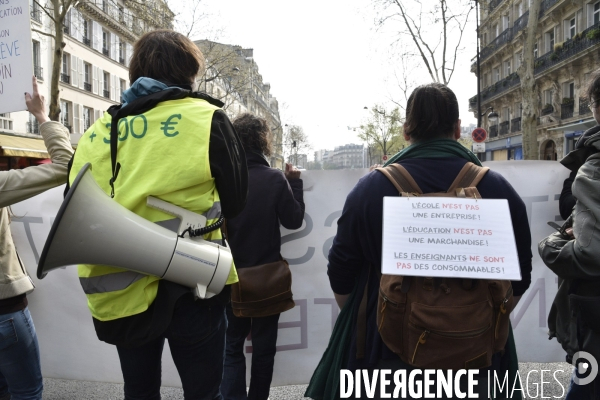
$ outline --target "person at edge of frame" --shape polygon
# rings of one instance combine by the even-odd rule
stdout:
[[[376,319],[380,279],[378,270],[369,266],[381,266],[383,202],[384,196],[398,196],[398,190],[381,172],[373,171],[361,179],[347,197],[329,255],[328,274],[332,290],[340,308],[344,305],[357,282],[357,293],[363,293],[368,282],[366,313],[366,344],[363,358],[357,358],[357,331],[356,326],[359,302],[354,302],[350,346],[346,368],[352,371],[359,369],[405,369],[409,371],[414,368],[403,361],[384,344],[379,334]],[[460,135],[460,123],[457,98],[447,86],[437,83],[432,83],[416,88],[408,99],[406,121],[404,125],[404,137],[412,145],[393,156],[390,162],[399,162],[411,175],[424,193],[445,192],[450,186],[463,166],[469,161],[481,165],[475,155],[458,142]],[[509,206],[520,266],[522,281],[512,281],[515,304],[531,283],[532,260],[530,231],[524,203],[509,183],[499,174],[490,170],[476,186],[483,199],[507,199]],[[502,373],[508,361],[498,352],[493,356],[491,369]],[[486,385],[479,385],[479,391],[487,392]]]
[[[43,384],[37,335],[29,309],[26,295],[34,291],[34,285],[17,253],[10,230],[10,222],[11,214],[9,206],[65,183],[67,179],[67,165],[73,154],[68,130],[61,123],[49,120],[44,96],[39,94],[36,76],[32,80],[33,92],[24,94],[28,111],[34,115],[39,125],[40,133],[48,150],[52,163],[45,164],[16,170],[0,171],[0,228],[0,400],[17,399],[42,399]]]
[[[598,125],[587,130],[580,136],[571,152],[559,162],[572,171],[565,181],[559,200],[559,209],[561,217],[567,221],[562,234],[558,233],[554,234],[556,240],[550,240],[562,249],[560,257],[546,265],[559,277],[559,288],[548,316],[549,336],[559,341],[566,352],[566,359],[570,364],[575,353],[580,350],[586,350],[600,361],[600,336],[583,321],[590,317],[600,319],[600,315],[588,313],[594,308],[586,308],[587,311],[575,309],[570,296],[584,296],[589,300],[600,295],[600,274],[594,272],[593,266],[597,265],[599,253],[594,255],[595,259],[587,258],[587,262],[575,263],[575,258],[582,262],[580,251],[584,252],[594,248],[594,242],[582,243],[588,240],[597,228],[584,223],[580,224],[577,217],[583,222],[586,211],[597,209],[600,199],[595,195],[600,188],[594,184],[593,172],[598,163],[587,159],[600,151],[600,110],[600,70],[591,76],[586,90],[586,94],[593,117]],[[575,382],[577,378],[583,378],[586,374],[579,370],[580,363],[574,369],[565,400],[600,398],[600,386],[598,378],[590,384],[582,385]],[[573,221],[577,221],[578,228],[574,237]],[[580,188],[575,188],[578,180]],[[582,246],[578,252],[577,246]]]
[[[222,109],[223,103],[203,93],[196,92],[196,77],[204,69],[204,58],[200,50],[188,37],[171,30],[156,30],[145,34],[135,43],[129,67],[130,88],[122,93],[122,104],[112,107],[86,131],[79,142],[70,174],[71,182],[86,163],[91,163],[93,177],[106,193],[111,193],[111,127],[118,125],[118,160],[120,171],[114,183],[114,200],[143,217],[168,228],[177,229],[179,221],[168,214],[148,207],[145,202],[150,195],[207,217],[206,226],[215,223],[221,214],[226,217],[234,217],[244,208],[247,192],[247,167],[244,149],[234,128]],[[125,400],[160,399],[162,350],[167,339],[186,399],[222,399],[219,389],[223,371],[226,326],[225,305],[230,301],[230,285],[238,281],[233,262],[226,286],[218,295],[207,299],[197,299],[189,288],[148,275],[106,266],[80,265],[78,269],[81,284],[86,294],[98,339],[116,346],[123,376]],[[222,243],[220,228],[203,235],[205,240]],[[144,251],[144,249],[127,249],[127,242],[121,246],[128,251]]]
[[[249,173],[249,189],[246,207],[238,216],[227,221],[227,235],[237,269],[275,262],[280,259],[281,241],[280,224],[288,229],[297,229],[301,227],[304,219],[303,182],[298,169],[287,163],[284,172],[270,167],[267,159],[271,154],[270,130],[266,120],[245,112],[232,122],[246,150]],[[228,320],[224,374],[220,389],[225,400],[268,400],[273,371],[280,313],[268,316],[248,318],[235,316],[230,303],[226,311]],[[249,390],[246,394],[246,362],[244,354],[244,342],[250,332],[252,339],[252,360]]]

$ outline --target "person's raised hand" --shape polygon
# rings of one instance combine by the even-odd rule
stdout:
[[[301,171],[300,171],[290,163],[286,163],[285,172],[284,172],[286,179],[290,180],[293,179],[299,179],[301,174]]]
[[[32,78],[32,84],[33,92],[32,94],[25,92],[25,101],[27,106],[27,110],[34,115],[37,120],[39,124],[41,124],[49,120],[47,114],[47,110],[44,96],[40,94],[38,88],[37,79],[34,75]]]

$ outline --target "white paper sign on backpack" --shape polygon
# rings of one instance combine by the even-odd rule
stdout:
[[[511,218],[507,200],[502,199],[429,198],[417,197],[384,197],[382,263],[381,270],[382,274],[430,277],[453,277],[510,280],[521,280],[521,276]]]

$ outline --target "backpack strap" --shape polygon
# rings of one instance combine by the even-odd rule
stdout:
[[[456,193],[456,197],[468,197],[481,198],[481,197],[476,187],[481,180],[490,169],[487,167],[480,167],[468,161],[463,167],[451,185],[447,192],[448,193]]]
[[[407,170],[399,164],[394,163],[382,168],[376,168],[379,172],[383,173],[393,184],[402,196],[418,195],[423,193],[419,186]]]

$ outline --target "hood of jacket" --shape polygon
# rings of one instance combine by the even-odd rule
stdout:
[[[599,151],[600,151],[600,124],[585,131],[577,141],[574,149],[570,152],[559,162],[572,171],[578,170],[585,162],[589,156]]]
[[[176,87],[192,91],[191,85],[167,85],[167,84],[152,78],[144,77],[140,77],[126,90],[122,94],[121,98],[123,105],[125,105],[139,98],[170,88]]]

